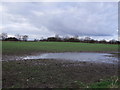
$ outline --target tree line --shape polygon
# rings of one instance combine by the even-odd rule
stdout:
[[[37,42],[39,41],[44,42],[44,41],[51,42],[76,42],[91,43],[99,43],[114,44],[120,44],[120,41],[114,40],[114,39],[107,41],[105,39],[98,41],[99,40],[95,40],[89,37],[85,37],[84,39],[79,39],[79,36],[75,35],[77,36],[72,37],[68,37],[62,38],[58,36],[60,35],[56,35],[53,37],[49,37],[45,39],[44,38],[40,39],[35,39],[32,41]],[[14,36],[16,37],[8,37],[7,33],[3,33],[1,34],[0,35],[0,40],[5,41],[28,41],[29,36],[27,35],[20,35],[18,34]]]
[[[20,35],[18,34],[14,36],[16,37],[8,37],[7,33],[3,33],[1,34],[0,35],[0,40],[5,41],[27,41],[28,39],[28,35]]]
[[[78,36],[74,36],[76,37],[68,37],[64,38],[56,37],[48,37],[47,39],[43,39],[39,41],[47,41],[51,42],[49,41],[56,42],[77,42],[90,43],[99,43],[112,44],[120,44],[120,41],[114,40],[114,39],[107,41],[105,39],[98,41],[99,40],[95,40],[89,37],[85,37],[84,39],[79,39]]]

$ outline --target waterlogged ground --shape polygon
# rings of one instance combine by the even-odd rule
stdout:
[[[65,52],[63,53],[49,53],[37,54],[33,55],[21,56],[3,56],[3,61],[6,60],[27,60],[34,59],[32,60],[41,59],[50,59],[63,60],[78,61],[84,62],[82,61],[87,62],[102,63],[110,63],[117,64],[118,62],[118,57],[112,57],[113,54],[103,53],[88,52]]]
[[[3,53],[2,60],[2,73],[3,77],[2,78],[3,84],[3,88],[74,88],[89,87],[90,84],[94,84],[92,87],[97,87],[94,83],[99,82],[102,84],[98,84],[98,87],[106,88],[113,87],[114,84],[109,81],[102,83],[101,82],[105,79],[109,79],[109,78],[114,76],[118,76],[118,55],[119,54],[113,53],[118,51],[118,45],[102,44],[96,44],[82,43],[78,43],[52,42],[3,42],[2,45],[3,45],[2,49]],[[115,79],[115,83],[116,81],[118,79]],[[81,53],[76,53],[76,52],[80,52]],[[65,53],[60,53],[63,52]],[[109,54],[112,53],[114,54]],[[117,87],[119,86],[114,86]]]
[[[37,55],[31,56],[33,55],[24,57],[23,58],[21,57],[23,60],[26,59],[52,59],[61,60],[65,60],[80,61],[90,62],[101,63],[116,63],[117,65],[118,61],[118,58],[116,57],[109,57],[113,54],[103,53],[96,53],[88,52],[90,53],[81,52],[77,53],[79,52],[66,52],[62,53],[48,53]]]
[[[3,81],[3,88],[75,88],[88,87],[90,84],[103,81],[104,79],[108,79],[113,76],[117,76],[118,74],[118,66],[114,64],[98,63],[91,63],[74,61],[56,60],[50,59],[48,60],[44,59],[40,59],[38,60],[29,60],[3,61],[2,65],[3,67]],[[98,87],[107,88],[111,87],[112,83],[108,81],[106,82],[99,86],[98,84]],[[84,85],[82,84],[83,82],[84,84]]]
[[[109,78],[113,76],[117,76],[118,74],[118,59],[117,54],[100,53],[86,52],[76,53],[66,52],[64,53],[44,53],[32,55],[17,56],[7,55],[8,56],[3,55],[2,67],[3,73],[2,72],[3,76],[3,88],[48,88],[79,88],[83,87],[83,84],[81,83],[84,83],[84,87],[88,87],[89,85],[93,83],[100,82],[105,79]],[[109,87],[107,88],[111,87],[112,84],[108,82],[106,86],[106,82],[104,87],[104,85],[100,86],[104,88]]]

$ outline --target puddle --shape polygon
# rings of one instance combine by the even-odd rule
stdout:
[[[108,57],[113,54],[103,53],[87,53],[79,52],[81,53],[75,52],[77,53],[70,52],[66,52],[64,53],[48,53],[37,55],[32,56],[20,57],[24,60],[29,59],[52,59],[61,60],[65,60],[80,61],[92,62],[96,62],[99,63],[97,62],[102,63],[116,63],[117,65],[118,61],[118,58],[116,57]]]

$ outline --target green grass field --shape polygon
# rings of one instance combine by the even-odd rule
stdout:
[[[38,52],[77,52],[84,51],[88,52],[86,51],[91,52],[89,51],[94,52],[109,52],[116,51],[114,52],[118,51],[118,45],[103,44],[99,44],[83,43],[67,42],[2,42],[2,50],[3,54],[22,54]]]

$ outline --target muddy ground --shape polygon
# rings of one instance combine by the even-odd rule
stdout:
[[[80,62],[76,61],[72,62],[73,61],[57,60],[49,60],[43,59],[45,60],[31,60],[13,61],[2,61],[2,66],[3,84],[3,88],[24,88],[65,88],[67,87],[72,88],[76,88],[80,87],[80,83],[78,82],[82,82],[86,84],[97,82],[98,82],[104,79],[108,78],[112,76],[118,76],[118,65],[116,64],[97,63]]]

